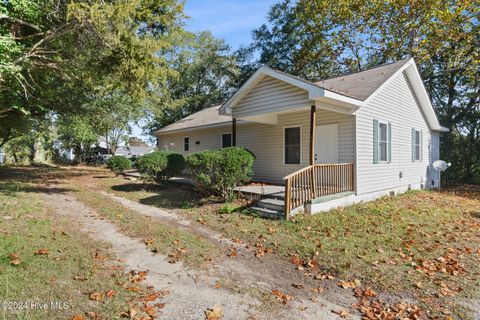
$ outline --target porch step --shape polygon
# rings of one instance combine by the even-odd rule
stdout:
[[[285,204],[284,200],[282,200],[271,198],[263,198],[258,201],[257,200],[256,206],[276,211],[283,212],[284,210],[284,204]]]
[[[278,211],[265,208],[261,207],[255,206],[254,207],[250,207],[250,209],[260,216],[265,218],[276,219],[282,219],[284,216],[283,209],[282,211]]]

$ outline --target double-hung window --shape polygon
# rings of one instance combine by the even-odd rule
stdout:
[[[288,128],[284,128],[284,164],[301,164],[301,127],[290,127]]]
[[[184,152],[188,152],[190,148],[189,149],[190,143],[190,138],[188,137],[184,137]]]
[[[419,130],[412,128],[412,160],[413,162],[418,161],[422,161],[422,132]]]
[[[379,161],[382,162],[387,162],[388,160],[388,125],[389,124],[380,122],[379,125],[379,138],[378,142],[379,154]]]
[[[391,163],[391,124],[387,122],[378,120],[374,120],[373,136],[374,140],[373,147],[373,151],[374,163]]]

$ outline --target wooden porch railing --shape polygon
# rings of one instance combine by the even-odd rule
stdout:
[[[343,163],[341,164],[317,164],[311,165],[284,177],[285,183],[285,207],[284,212],[287,220],[291,210],[304,204],[304,203],[317,197],[349,191],[354,191],[354,163]]]

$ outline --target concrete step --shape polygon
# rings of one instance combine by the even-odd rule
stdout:
[[[284,210],[284,204],[285,204],[284,200],[282,200],[271,198],[264,198],[257,201],[256,206],[276,211],[283,212]]]
[[[282,219],[284,218],[284,214],[283,212],[255,206],[249,208],[257,214],[262,217],[273,219]]]

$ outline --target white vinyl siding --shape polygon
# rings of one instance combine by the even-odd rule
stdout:
[[[158,135],[158,146],[159,150],[171,151],[182,154],[189,154],[205,150],[213,150],[221,148],[222,144],[222,134],[231,129],[231,124],[224,125],[226,126],[214,128],[206,128],[195,130],[191,130],[187,132],[183,131],[174,133]],[[184,152],[184,139],[187,135],[190,139],[189,148],[189,152]]]
[[[249,92],[246,95],[232,111],[234,117],[238,118],[274,112],[281,112],[304,107],[309,106],[313,103],[308,98],[308,93],[304,90],[279,80],[272,77],[266,76]]]
[[[305,109],[278,115],[278,125],[273,125],[254,123],[247,123],[237,124],[237,146],[244,146],[256,155],[256,159],[253,166],[254,180],[275,183],[283,183],[283,177],[305,167],[309,164],[309,147],[310,111]],[[339,162],[353,162],[355,137],[354,126],[354,116],[322,110],[317,110],[316,125],[338,123],[338,138]],[[221,148],[221,135],[231,129],[230,124],[222,127],[216,128],[193,130],[188,132],[191,146],[191,153],[201,151],[206,149],[213,150]],[[284,157],[283,128],[301,125],[301,163],[297,165],[284,165]],[[186,133],[158,135],[158,145],[160,150],[168,150],[179,153],[183,153],[182,140]]]
[[[357,147],[357,193],[361,194],[421,183],[428,187],[427,180],[432,177],[429,166],[430,162],[412,162],[412,145],[411,130],[412,126],[428,134],[423,134],[421,144],[428,147],[421,150],[423,159],[428,159],[431,148],[438,149],[438,139],[431,138],[438,133],[431,132],[425,119],[408,80],[405,74],[400,74],[384,87],[380,93],[366,106],[359,109],[356,114],[356,121],[357,135],[356,139]],[[391,134],[392,138],[390,163],[380,163],[376,164],[372,161],[373,155],[372,149],[373,141],[373,135],[372,124],[375,119],[381,119],[391,124]]]

